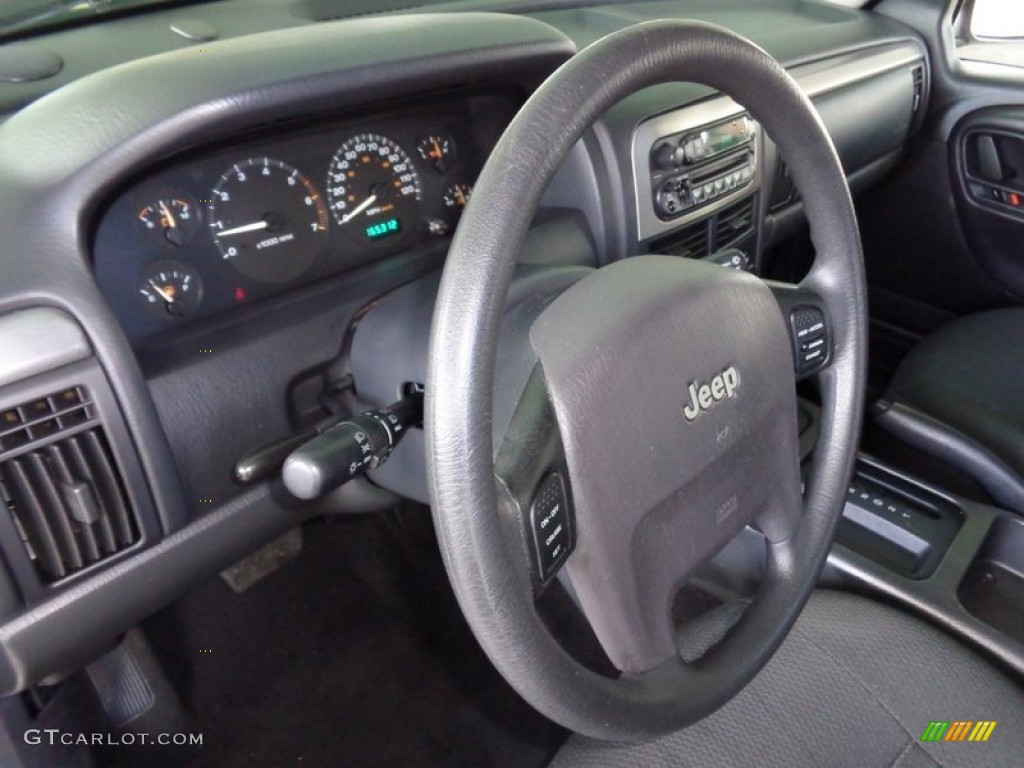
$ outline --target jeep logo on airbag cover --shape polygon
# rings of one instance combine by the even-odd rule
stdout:
[[[704,412],[708,410],[724,399],[734,398],[740,382],[740,378],[737,370],[734,366],[730,366],[706,383],[695,381],[688,384],[689,401],[683,408],[683,414],[688,421],[694,421]]]

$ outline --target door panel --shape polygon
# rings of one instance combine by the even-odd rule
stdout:
[[[1024,106],[1007,106],[977,110],[960,121],[951,138],[950,149],[957,204],[966,237],[979,262],[996,279],[1017,295],[1024,295]]]
[[[1024,68],[961,60],[953,26],[956,0],[883,0],[875,10],[910,25],[922,36],[929,50],[929,91],[924,122],[904,168],[881,187],[866,194],[858,203],[872,303],[872,347],[883,352],[886,359],[874,362],[890,370],[917,339],[951,317],[994,307],[1020,303],[1024,293],[1024,89]]]

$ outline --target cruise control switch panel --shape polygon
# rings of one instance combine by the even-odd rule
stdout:
[[[539,574],[541,581],[546,582],[568,558],[574,543],[573,519],[568,496],[561,473],[554,470],[546,474],[536,488],[530,509],[529,522]]]
[[[795,360],[795,372],[799,378],[815,373],[828,363],[830,356],[830,339],[827,321],[823,310],[815,306],[797,306],[790,313],[790,328]]]

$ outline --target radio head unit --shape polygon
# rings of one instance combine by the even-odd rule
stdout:
[[[660,219],[668,221],[680,217],[686,212],[708,204],[732,192],[749,186],[753,182],[756,159],[754,144],[755,129],[753,121],[745,113],[720,122],[658,138],[651,148],[649,156],[649,169],[655,213]]]
[[[720,97],[713,100],[654,117],[640,124],[634,134],[633,153],[637,207],[638,239],[642,241],[665,234],[693,221],[704,218],[760,189],[761,174],[758,161],[761,142],[760,126],[731,99]]]

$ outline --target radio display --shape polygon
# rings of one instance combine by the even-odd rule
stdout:
[[[706,149],[704,153],[705,157],[718,154],[747,142],[751,137],[749,122],[746,118],[739,118],[701,131],[701,138]]]

